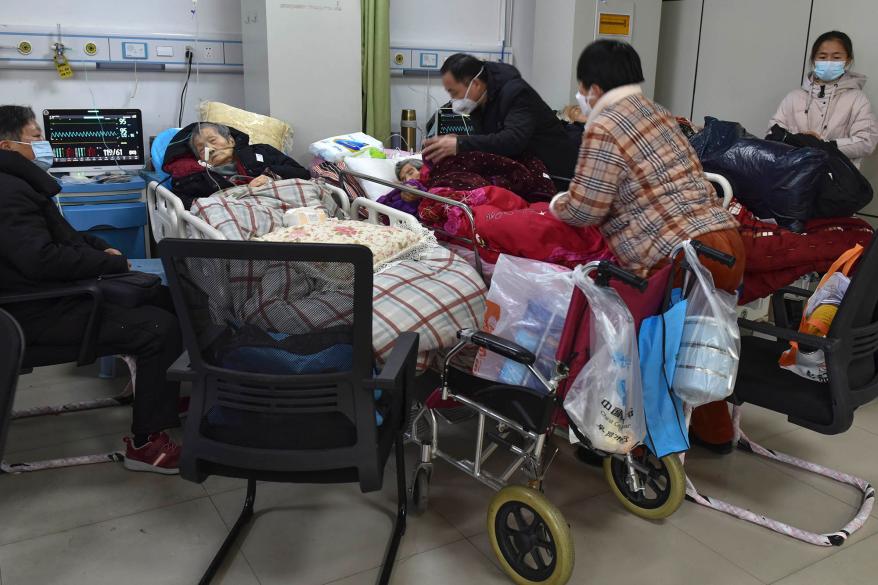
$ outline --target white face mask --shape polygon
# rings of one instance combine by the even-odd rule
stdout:
[[[452,99],[452,111],[459,115],[469,115],[479,106],[478,102],[469,98],[468,95],[473,83],[483,72],[484,68],[481,68],[479,72],[470,82],[467,87],[464,97],[460,99]]]
[[[581,110],[582,114],[586,117],[590,115],[593,109],[593,105],[588,101],[595,97],[590,89],[587,96],[583,96],[578,90],[575,96],[576,100]]]

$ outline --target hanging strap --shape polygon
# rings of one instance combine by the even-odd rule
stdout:
[[[819,283],[817,288],[821,288],[834,272],[840,272],[846,276],[848,276],[853,267],[864,251],[863,245],[858,244],[846,251],[832,264]]]

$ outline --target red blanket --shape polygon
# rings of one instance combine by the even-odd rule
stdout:
[[[576,228],[565,224],[553,216],[544,202],[530,204],[510,191],[495,185],[469,191],[454,191],[450,189],[435,188],[430,191],[451,199],[466,202],[473,210],[481,257],[486,262],[495,263],[500,253],[567,266],[571,268],[589,261],[611,259],[612,255],[597,228]],[[449,234],[472,239],[471,224],[459,208],[446,209],[445,205],[429,200],[422,200],[419,207],[419,215],[425,223],[440,226]]]
[[[766,296],[811,272],[825,272],[833,262],[845,251],[858,244],[866,245],[871,239],[874,230],[865,221],[855,218],[814,219],[807,222],[803,233],[796,233],[778,226],[757,220],[751,213],[735,201],[729,209],[741,224],[739,228],[747,253],[743,292],[739,303],[744,304]]]
[[[426,163],[421,171],[421,181],[430,189],[437,187],[446,187],[460,191],[467,191],[492,185],[506,188],[530,201],[549,200],[557,191],[552,181],[548,177],[546,168],[543,162],[533,156],[515,160],[491,153],[479,152],[466,152],[446,159],[437,164]]]

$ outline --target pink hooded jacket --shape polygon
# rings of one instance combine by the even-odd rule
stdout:
[[[809,76],[800,89],[796,89],[785,97],[769,125],[778,124],[793,133],[815,132],[825,140],[837,142],[838,148],[859,168],[863,159],[873,153],[878,143],[878,122],[873,112],[868,98],[863,91],[867,78],[861,74],[849,72],[834,82],[814,81],[813,76]]]

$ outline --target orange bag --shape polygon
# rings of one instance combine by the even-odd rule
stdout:
[[[848,276],[865,249],[859,244],[845,252],[833,263],[821,280],[808,302],[800,323],[799,332],[824,337],[828,334],[832,323],[849,281]],[[780,366],[805,378],[826,383],[828,379],[825,358],[822,349],[811,352],[800,352],[798,342],[791,341],[789,350],[785,351],[779,359]]]

